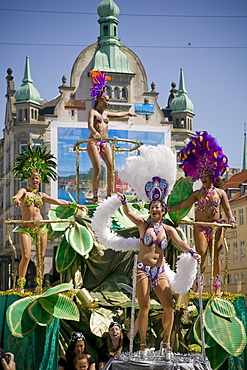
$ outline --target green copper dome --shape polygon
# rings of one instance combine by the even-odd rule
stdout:
[[[187,97],[187,92],[185,88],[184,80],[183,69],[180,69],[180,77],[178,95],[172,100],[171,105],[171,109],[172,109],[171,113],[177,113],[188,112],[192,114],[194,114],[193,111],[194,107],[192,102],[188,96]]]
[[[30,57],[26,56],[26,60],[24,76],[23,81],[22,79],[23,84],[16,90],[15,95],[14,94],[16,100],[15,104],[28,103],[33,103],[37,105],[40,105],[40,95],[38,91],[33,85],[33,81],[31,78],[30,67],[29,62],[29,58]]]
[[[107,17],[112,16],[117,18],[119,16],[120,10],[113,0],[103,0],[99,5],[97,9],[97,10],[99,17]]]

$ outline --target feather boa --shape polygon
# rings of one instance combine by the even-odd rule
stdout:
[[[92,219],[92,228],[99,242],[103,244],[107,247],[116,251],[121,251],[125,252],[131,250],[139,251],[140,239],[130,237],[126,239],[117,235],[117,234],[110,229],[111,223],[110,219],[112,214],[122,205],[116,193],[110,197],[104,200],[97,208]],[[168,263],[165,260],[165,272],[171,287],[172,291],[182,295],[186,293],[191,288],[196,277],[197,269],[197,263],[190,253],[182,253],[179,257],[176,266],[176,272],[172,271]]]

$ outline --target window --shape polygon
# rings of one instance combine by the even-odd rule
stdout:
[[[120,97],[119,89],[120,88],[116,87],[114,89],[114,98],[119,99]]]
[[[0,156],[0,177],[3,177],[4,171],[3,164],[4,160],[3,162],[3,156],[4,155]]]
[[[103,34],[104,36],[108,36],[108,25],[104,25],[103,28]]]
[[[236,214],[236,210],[233,210],[232,212],[233,216],[236,220],[237,222]]]
[[[18,113],[18,120],[21,121],[22,121],[22,109],[20,109]]]
[[[9,172],[11,168],[11,148],[9,148],[11,147],[7,148],[6,153],[6,172]]]
[[[245,241],[240,241],[240,261],[245,261]]]
[[[3,191],[1,191],[0,194],[0,211],[2,214],[3,210]]]
[[[228,274],[227,277],[227,283],[230,284],[231,284],[231,274]]]
[[[246,274],[246,272],[242,272],[241,276],[242,274],[242,283],[246,283],[247,279]]]
[[[10,183],[6,184],[6,208],[10,207],[11,205],[11,198],[10,187]]]
[[[25,141],[23,140],[19,142],[19,152],[21,155],[26,148],[27,150],[28,143],[26,139]]]
[[[241,207],[239,210],[239,224],[240,226],[244,225],[244,215],[243,210]]]
[[[229,264],[231,261],[231,252],[230,254],[231,249],[230,244],[227,244],[228,248],[228,260]]]
[[[238,260],[238,249],[236,241],[234,244],[233,242],[233,262],[239,261]]]
[[[122,88],[122,98],[127,100],[128,96],[128,92],[127,88],[123,87],[125,88]]]
[[[236,285],[239,281],[239,274],[238,273],[234,273],[234,282]]]
[[[107,95],[111,98],[112,96],[112,91],[110,87],[107,87],[106,90]]]
[[[42,140],[34,139],[31,141],[33,142],[33,146],[36,147],[42,147],[43,145],[43,141]]]

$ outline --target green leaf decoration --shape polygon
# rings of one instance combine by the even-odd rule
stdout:
[[[56,221],[54,220],[61,219],[74,219],[76,215],[77,211],[77,208],[64,207],[60,206],[57,206],[50,209],[48,214],[49,220]],[[70,226],[70,222],[60,222],[58,223],[50,223],[48,226],[48,238],[50,239],[54,239],[59,237],[64,234],[65,230]]]
[[[60,292],[73,289],[71,283],[63,283],[65,284],[58,285],[47,290],[44,294],[40,295],[22,298],[16,301],[10,305],[7,311],[7,323],[12,335],[16,337],[24,337],[32,332],[38,324],[42,326],[49,325],[54,317],[63,318],[69,320],[79,321],[79,312],[77,307],[73,301],[67,296],[63,296]]]
[[[224,363],[227,359],[229,357],[229,353],[224,350],[220,345],[216,344],[216,345],[206,349],[206,355],[210,362],[212,369],[216,370],[220,368]]]
[[[76,257],[76,252],[70,245],[67,241],[65,237],[62,237],[57,249],[55,259],[56,269],[58,273],[64,272],[67,269],[72,265]]]
[[[229,354],[236,357],[240,355],[243,351],[246,345],[246,335],[244,326],[242,322],[236,317],[231,316],[235,310],[231,302],[224,300],[220,298],[216,298],[212,300],[209,300],[203,312],[206,342],[209,347],[213,346],[213,340]],[[197,319],[193,328],[195,337],[199,344],[201,344],[200,337],[200,327],[199,323]],[[223,315],[220,315],[222,311]],[[212,360],[209,358],[210,362]]]
[[[108,329],[110,324],[113,319],[114,314],[112,311],[102,308],[101,308],[96,311],[93,311],[90,318],[90,329],[92,333],[99,337],[103,337],[101,336],[106,332],[108,332]]]
[[[79,321],[80,317],[78,309],[75,303],[68,297],[64,295],[60,294],[56,295],[53,295],[45,298],[41,298],[40,297],[39,302],[43,309],[51,315],[58,318],[68,320]]]
[[[199,315],[195,321],[193,328],[194,336],[197,342],[201,345],[202,345],[201,338],[201,331],[200,322],[200,318]],[[210,336],[206,330],[204,330],[205,344],[205,348],[209,348],[214,346],[217,344],[214,339]]]
[[[167,203],[168,207],[174,205],[183,201],[189,197],[193,191],[192,187],[189,183],[188,181],[183,178],[179,178],[176,182],[171,193],[168,198]],[[191,206],[184,209],[178,211],[170,212],[169,211],[169,215],[172,221],[176,223],[187,215],[190,210],[192,206]]]
[[[122,207],[121,207],[113,214],[112,218],[115,223],[121,228],[130,228],[134,226],[134,223],[127,218],[123,212]],[[145,207],[145,203],[143,202],[140,202],[136,203],[128,203],[128,205],[131,211],[136,214],[144,218],[145,220],[148,219],[149,215],[149,211],[147,207]]]
[[[65,236],[70,245],[76,252],[82,256],[88,254],[93,247],[93,239],[91,234],[87,229],[86,227],[77,223],[75,223],[74,227],[68,230],[68,233],[66,230]]]
[[[11,332],[12,335],[16,337],[23,337],[29,334],[35,329],[36,325],[36,324],[30,317],[28,313],[27,308],[35,299],[35,297],[26,297],[24,298],[16,301],[9,306],[7,312],[6,317],[7,315],[7,323]]]
[[[39,300],[36,300],[30,304],[29,305],[27,308],[28,313],[31,319],[39,325],[41,326],[45,326],[49,325],[52,321],[53,320],[53,316],[44,310]]]
[[[223,299],[219,298],[215,298],[215,299],[211,301],[211,306],[212,310],[214,313],[224,317],[236,317],[236,313],[235,309],[233,305],[230,301]]]
[[[242,322],[236,317],[229,317],[221,316],[212,310],[212,300],[208,302],[208,303],[204,311],[205,319],[205,326],[207,331],[217,343],[227,351],[231,355],[236,357],[240,355],[243,351],[245,347],[246,343],[246,334],[244,326]],[[222,309],[222,302],[220,306],[218,302],[221,299],[216,299],[213,305],[215,311],[216,308],[219,313]],[[228,301],[227,304],[232,306],[232,303]]]

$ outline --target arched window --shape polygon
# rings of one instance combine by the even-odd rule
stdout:
[[[127,100],[128,96],[128,92],[127,88],[123,87],[125,88],[122,88],[122,98]]]
[[[22,121],[22,109],[19,110],[18,119],[20,121]]]
[[[34,111],[35,110],[31,109],[31,118],[34,119]]]
[[[103,34],[104,36],[108,36],[108,25],[104,25],[103,28]]]
[[[116,38],[116,26],[114,26],[114,35]]]
[[[37,110],[35,110],[35,120],[37,120]]]
[[[28,119],[28,111],[26,108],[24,111],[24,120],[27,121]]]
[[[107,87],[106,90],[107,95],[111,98],[112,96],[112,91],[110,87]]]
[[[120,97],[119,89],[120,88],[116,87],[114,89],[114,98],[119,99]]]

